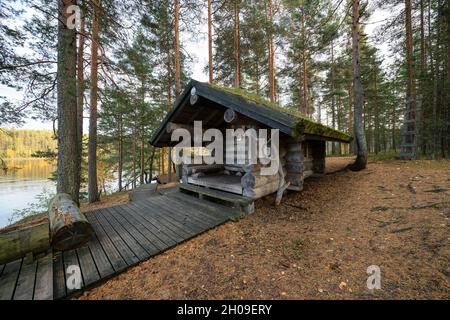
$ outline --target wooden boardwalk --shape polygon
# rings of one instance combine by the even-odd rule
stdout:
[[[237,215],[236,211],[224,206],[178,192],[174,192],[148,199],[108,208],[100,209],[86,213],[86,217],[91,223],[95,231],[95,235],[88,244],[75,250],[60,252],[50,253],[43,257],[34,260],[28,257],[0,266],[0,300],[59,299],[70,296],[76,292],[81,291],[165,250],[231,219]],[[70,283],[73,278],[72,273],[77,266],[81,272],[81,289],[72,289]]]

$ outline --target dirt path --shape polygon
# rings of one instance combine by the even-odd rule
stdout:
[[[223,225],[143,263],[83,294],[82,299],[307,299],[406,299],[417,298],[450,299],[450,240],[449,236],[450,198],[450,162],[407,162],[393,161],[370,163],[369,168],[361,172],[340,172],[307,181],[303,193],[291,193],[284,198],[280,207],[274,207],[274,197],[269,197],[256,203],[256,213],[244,219]],[[366,268],[371,265],[378,265],[381,269],[381,289],[371,293],[366,286],[367,277]],[[327,169],[333,172],[348,163],[349,159],[327,158]],[[447,205],[432,205],[447,201]]]

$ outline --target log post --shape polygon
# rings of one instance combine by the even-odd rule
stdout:
[[[319,141],[312,143],[312,157],[313,157],[311,170],[318,174],[324,174],[325,172],[325,164],[326,150],[326,146],[324,141]]]
[[[287,148],[287,152],[285,156],[286,162],[284,166],[287,172],[285,176],[285,180],[291,184],[286,188],[299,191],[303,188],[303,173],[305,169],[305,159],[301,141],[297,142],[288,144]]]
[[[88,220],[68,194],[60,193],[54,197],[50,203],[48,212],[50,231],[50,241],[54,249],[63,251],[73,249],[82,245],[89,241],[94,231]]]

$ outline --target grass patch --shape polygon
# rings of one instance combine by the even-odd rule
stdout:
[[[391,150],[393,151],[388,151],[380,152],[376,154],[373,153],[368,155],[368,160],[373,161],[380,161],[391,160],[395,160],[399,158],[399,152],[395,151]]]
[[[305,249],[304,241],[300,238],[296,238],[287,243],[286,247],[291,253],[295,258],[299,258],[301,256]]]

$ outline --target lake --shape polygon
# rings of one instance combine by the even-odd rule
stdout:
[[[0,169],[0,228],[9,224],[14,211],[24,209],[30,207],[30,204],[38,202],[36,196],[45,192],[50,193],[54,193],[56,188],[56,183],[48,179],[56,168],[56,164],[44,159],[14,159],[12,160],[5,160],[6,164],[9,169],[6,172]]]

